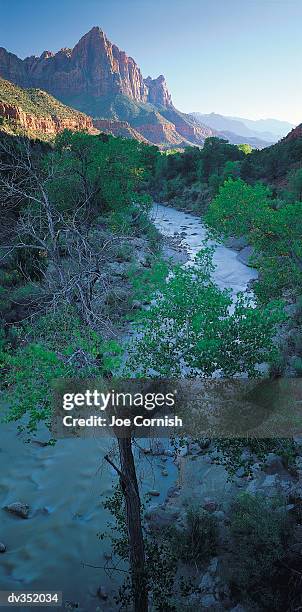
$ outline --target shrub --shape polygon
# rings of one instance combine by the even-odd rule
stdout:
[[[280,605],[279,578],[281,562],[286,557],[286,544],[291,534],[291,523],[279,497],[270,499],[246,493],[239,495],[233,506],[230,528],[233,546],[234,557],[231,572],[231,578],[235,587],[247,601],[256,602],[263,609],[278,610]]]
[[[218,543],[218,525],[216,517],[203,510],[196,508],[191,508],[187,514],[187,521],[186,528],[181,532],[174,527],[171,532],[172,542],[172,546],[184,562],[192,564],[201,564],[210,558],[216,551]]]
[[[127,262],[132,260],[133,253],[132,248],[130,244],[125,242],[123,242],[117,247],[116,254],[116,259],[118,262],[122,262],[126,261]]]
[[[35,283],[29,282],[24,285],[16,288],[12,291],[10,295],[10,299],[15,303],[23,306],[36,303],[42,297],[43,293],[41,286]]]

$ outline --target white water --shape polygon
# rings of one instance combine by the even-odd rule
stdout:
[[[194,215],[187,213],[159,204],[153,204],[152,219],[156,227],[163,235],[172,236],[176,233],[182,235],[181,243],[188,253],[191,259],[201,250],[203,241],[206,239],[206,230],[200,218]],[[247,286],[250,281],[257,278],[257,271],[254,269],[245,265],[239,261],[237,252],[220,244],[216,244],[208,240],[208,245],[215,245],[213,260],[215,267],[213,278],[216,284],[222,289],[226,288],[232,291],[233,296],[242,291],[246,291]]]
[[[64,599],[79,602],[84,611],[96,610],[99,605],[103,611],[113,608],[113,601],[101,602],[95,597],[97,587],[102,583],[109,591],[114,585],[104,570],[84,566],[87,564],[105,566],[104,552],[109,550],[109,545],[97,539],[97,533],[104,531],[109,517],[102,506],[103,500],[109,495],[116,480],[116,475],[103,459],[106,449],[105,439],[91,440],[59,440],[55,447],[41,447],[35,444],[27,444],[16,434],[17,424],[0,425],[0,542],[6,543],[7,551],[0,556],[0,590],[40,589],[63,590]],[[185,232],[182,241],[191,258],[198,252],[205,237],[205,230],[199,218],[161,205],[154,205],[153,212],[155,224],[164,235]],[[214,277],[219,286],[231,288],[234,293],[245,290],[247,283],[256,276],[256,272],[239,262],[235,251],[218,245],[215,249],[214,262],[217,267]],[[156,503],[162,502],[170,485],[175,481],[177,474],[176,468],[169,458],[165,465],[169,475],[161,477],[160,458],[154,458],[151,465],[142,457],[139,464],[143,490],[158,488],[161,494],[155,499]],[[31,517],[26,521],[2,511],[3,506],[18,500],[27,503],[31,506]]]

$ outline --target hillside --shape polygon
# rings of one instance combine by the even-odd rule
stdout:
[[[242,172],[243,179],[254,180],[261,179],[261,180],[277,187],[286,185],[289,172],[302,167],[302,123],[288,133],[286,137],[282,139],[277,143],[260,151],[256,151],[247,157]]]
[[[1,78],[0,79],[0,110],[1,130],[12,134],[25,132],[29,136],[46,139],[54,136],[65,129],[69,129],[75,131],[87,131],[90,133],[96,133],[97,131],[94,127],[91,119],[84,114],[66,106],[44,91],[36,89],[23,89]]]

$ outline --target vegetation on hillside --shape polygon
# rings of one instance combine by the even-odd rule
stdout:
[[[174,206],[191,210],[197,213],[203,214],[225,180],[229,178],[241,178],[246,182],[252,184],[258,181],[270,186],[274,197],[284,199],[292,198],[298,186],[293,190],[294,175],[301,169],[302,159],[302,139],[284,139],[275,145],[265,148],[260,151],[251,149],[250,145],[231,145],[225,140],[216,137],[206,138],[204,148],[193,147],[187,148],[184,152],[170,151],[162,154],[158,160],[154,182],[152,186],[155,196],[161,201],[168,201]]]
[[[28,89],[24,89],[0,77],[0,99],[3,103],[19,107],[25,112],[34,116],[41,117],[50,115],[54,115],[60,118],[70,118],[81,117],[86,118],[85,114],[82,113],[64,105],[51,95],[44,91],[32,88]]]

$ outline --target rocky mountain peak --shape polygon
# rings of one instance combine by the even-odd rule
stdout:
[[[165,78],[163,75],[159,75],[156,79],[152,79],[149,75],[144,81],[147,86],[148,90],[148,101],[154,105],[159,106],[168,107],[172,105],[172,99],[167,86]]]
[[[45,90],[63,101],[72,101],[83,97],[100,98],[104,96],[113,96],[120,94],[127,96],[137,102],[150,102],[155,105],[167,107],[173,104],[164,78],[162,74],[156,79],[149,78],[144,80],[140,69],[135,60],[109,41],[100,27],[95,26],[82,37],[72,50],[68,48],[63,48],[58,52],[44,51],[40,57],[33,56],[22,60],[2,49],[0,55],[0,76],[22,87],[33,87]]]

